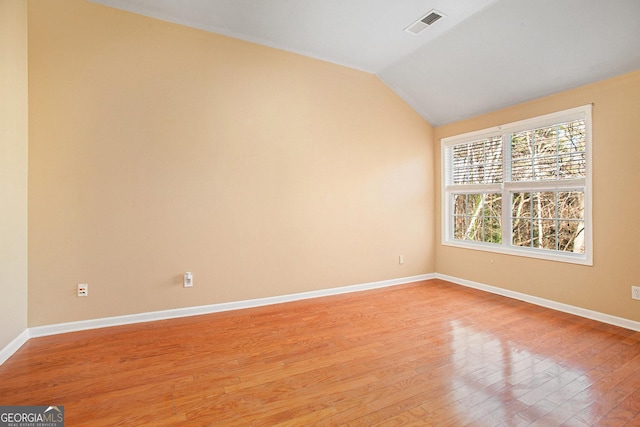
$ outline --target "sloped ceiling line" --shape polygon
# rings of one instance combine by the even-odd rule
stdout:
[[[90,0],[104,5],[313,57],[375,74],[410,105],[427,121],[436,126],[452,122],[553,93],[640,69],[640,1],[634,0],[432,0],[264,0]],[[440,11],[447,17],[417,36],[403,30],[432,9]]]

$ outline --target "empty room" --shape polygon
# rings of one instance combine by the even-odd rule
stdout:
[[[0,0],[0,425],[101,426],[179,425],[192,426],[640,426],[640,197],[640,0],[404,0],[389,2],[357,0]]]

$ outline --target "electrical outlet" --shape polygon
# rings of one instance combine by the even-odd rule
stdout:
[[[87,297],[88,295],[88,284],[78,284],[77,287],[77,296],[80,297]]]
[[[632,286],[632,299],[640,300],[640,286]]]
[[[186,272],[183,277],[183,287],[187,288],[188,287],[193,287],[193,276],[191,272]]]
[[[398,259],[398,263],[401,265],[404,264],[404,255],[399,255]]]

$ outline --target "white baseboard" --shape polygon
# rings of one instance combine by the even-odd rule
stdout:
[[[448,281],[456,284],[507,297],[519,300],[558,311],[567,313],[612,325],[640,332],[640,322],[614,316],[570,305],[509,290],[480,283],[436,273],[435,278]]]
[[[213,313],[282,303],[300,300],[347,293],[374,289],[436,278],[434,273],[421,275],[401,278],[328,289],[278,296],[224,303],[151,312],[89,320],[33,327],[29,329],[29,337],[36,337],[106,327],[146,322]]]
[[[24,344],[28,341],[30,337],[28,328],[21,333],[2,349],[0,351],[0,366],[10,357]]]
[[[457,284],[523,301],[544,307],[590,319],[636,331],[640,331],[640,322],[630,320],[545,299],[509,290],[437,273],[414,276],[328,289],[278,296],[225,303],[191,307],[88,320],[33,327],[24,331],[0,351],[0,366],[25,343],[31,338],[77,331],[176,318],[249,308],[341,294],[375,289],[437,278]]]

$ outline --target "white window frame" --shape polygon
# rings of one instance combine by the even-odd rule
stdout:
[[[592,185],[592,104],[587,105],[477,131],[441,139],[441,179],[442,245],[556,261],[593,266]],[[512,192],[535,191],[577,191],[584,191],[584,240],[585,250],[584,254],[517,246],[512,245],[511,216],[511,196]],[[534,182],[506,181],[507,167],[507,157],[510,146],[509,136],[514,133],[567,122],[575,120],[585,120],[585,136],[586,178],[563,180],[553,180]],[[453,210],[452,195],[458,193],[502,193],[502,244],[457,239],[453,237]],[[503,183],[495,184],[452,184],[449,147],[497,136],[502,137],[503,161]]]

